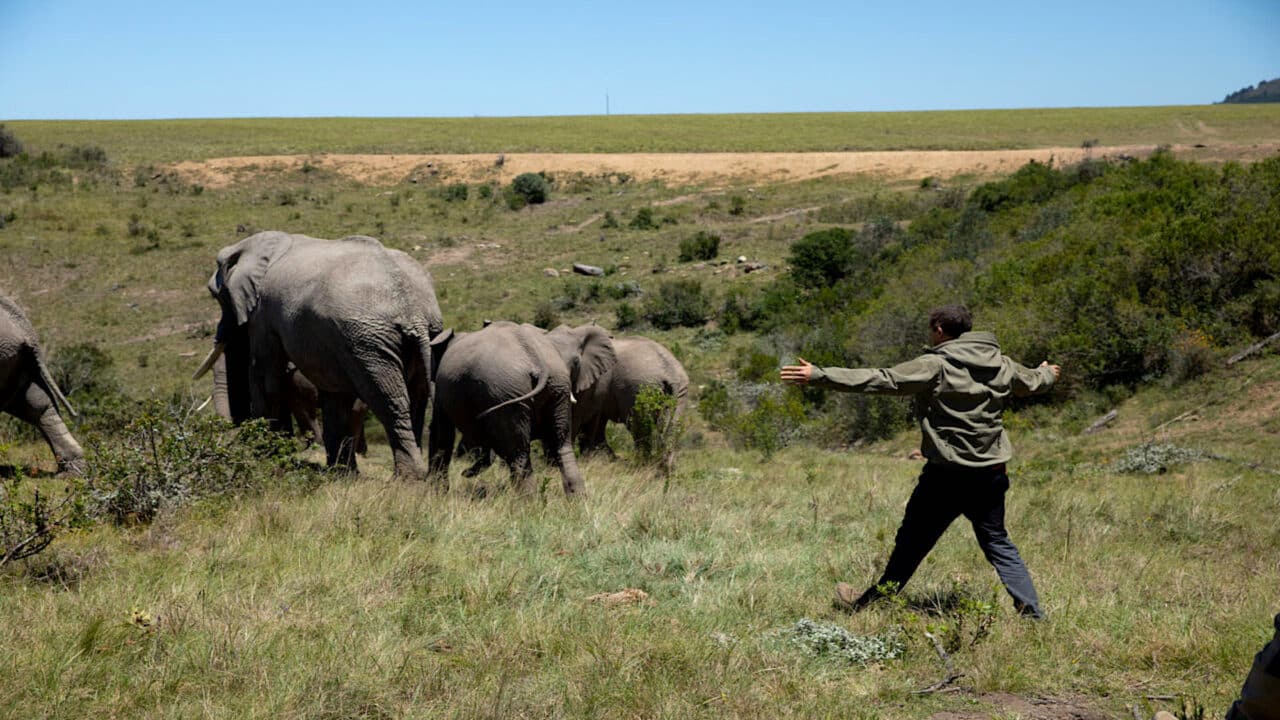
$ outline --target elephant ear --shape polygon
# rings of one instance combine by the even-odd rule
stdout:
[[[578,371],[574,383],[574,392],[578,395],[583,395],[612,370],[616,362],[616,356],[612,340],[608,332],[598,326],[584,326],[573,331],[580,337]]]
[[[218,269],[210,282],[210,291],[226,291],[238,326],[246,323],[260,301],[263,280],[268,270],[293,244],[293,237],[284,232],[263,232],[249,237],[220,251],[217,258]]]

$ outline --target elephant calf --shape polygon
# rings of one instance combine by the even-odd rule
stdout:
[[[84,469],[84,454],[82,448],[67,428],[58,411],[57,404],[61,403],[74,418],[75,412],[53,379],[44,363],[34,328],[16,303],[4,295],[0,295],[0,409],[38,427],[54,454],[60,474],[81,474]]]
[[[686,407],[689,379],[683,366],[666,347],[648,338],[636,336],[612,339],[617,362],[594,383],[577,392],[577,401],[574,407],[574,433],[583,453],[602,451],[612,455],[612,450],[607,444],[605,432],[607,421],[630,424],[637,398],[644,387],[654,387],[677,400],[673,420],[678,420]],[[594,326],[571,328],[562,325],[549,333],[553,337],[573,338],[585,332],[600,330]],[[674,448],[665,448],[661,463],[664,470],[670,473],[674,464]]]
[[[583,480],[572,448],[572,395],[591,385],[614,365],[612,342],[601,328],[554,343],[546,332],[531,325],[496,321],[478,332],[453,334],[449,329],[432,341],[435,373],[435,402],[429,436],[429,460],[432,473],[447,475],[457,431],[474,446],[491,449],[510,467],[513,483],[525,494],[534,491],[529,443],[540,439],[548,458],[560,468],[566,495],[583,493]]]

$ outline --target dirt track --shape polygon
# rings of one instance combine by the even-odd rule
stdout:
[[[520,173],[544,171],[553,174],[625,174],[638,181],[658,180],[674,185],[732,182],[788,182],[829,175],[869,174],[891,179],[947,178],[962,174],[986,175],[1007,173],[1031,160],[1075,163],[1087,156],[1145,156],[1154,149],[1149,146],[1092,147],[1091,151],[1064,147],[1025,150],[766,153],[507,154],[499,167],[496,154],[416,155],[332,154],[235,157],[176,163],[171,167],[186,179],[212,187],[223,187],[263,173],[298,171],[306,164],[371,184],[400,182],[415,175],[424,178],[434,175],[443,180],[474,182],[486,180],[508,181]],[[1211,161],[1260,159],[1277,153],[1279,144],[1243,146],[1215,145],[1206,147],[1174,146],[1173,150],[1182,158]]]

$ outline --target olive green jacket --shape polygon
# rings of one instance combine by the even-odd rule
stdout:
[[[1003,426],[1002,414],[1009,397],[1022,397],[1047,391],[1056,379],[1048,367],[1029,369],[1003,355],[994,334],[987,332],[967,332],[957,338],[938,344],[921,356],[890,368],[876,369],[814,368],[809,382],[816,386],[851,392],[914,396],[923,437],[921,452],[929,461],[972,467],[984,467],[1006,462],[1012,457],[1012,447]]]

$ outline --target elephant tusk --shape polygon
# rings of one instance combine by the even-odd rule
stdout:
[[[214,346],[206,358],[192,376],[192,380],[197,380],[210,370],[218,359],[222,354],[225,348],[225,343],[214,343]]]
[[[214,396],[210,395],[198,406],[195,408],[194,412],[199,412],[209,405]]]
[[[571,391],[570,396],[570,400],[571,404],[577,404],[577,399],[575,395]]]

